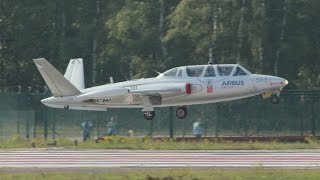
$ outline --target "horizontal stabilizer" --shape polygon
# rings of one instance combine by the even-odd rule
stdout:
[[[43,58],[38,58],[40,59],[35,59],[33,60],[49,88],[53,95],[53,96],[58,97],[70,96],[80,94],[80,91],[71,83],[55,68],[45,59]]]

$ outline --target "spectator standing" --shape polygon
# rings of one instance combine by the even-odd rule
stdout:
[[[198,138],[201,138],[203,133],[203,129],[200,117],[198,120],[193,123],[193,135]]]
[[[109,136],[116,135],[117,133],[117,123],[115,118],[113,117],[111,117],[109,122],[107,124],[107,135]]]
[[[82,122],[81,125],[83,140],[83,141],[90,140],[90,134],[93,127],[93,124],[89,121],[84,121],[86,122]]]

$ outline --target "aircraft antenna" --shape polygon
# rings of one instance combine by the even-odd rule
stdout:
[[[161,73],[153,69],[151,70],[153,71],[160,75]]]
[[[208,64],[211,65],[213,64],[213,59],[212,48],[209,48],[209,59]]]

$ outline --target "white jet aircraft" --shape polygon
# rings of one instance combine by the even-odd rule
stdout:
[[[108,108],[141,108],[145,119],[151,120],[155,117],[154,107],[160,107],[177,106],[176,112],[176,116],[181,119],[185,118],[187,114],[187,105],[203,104],[234,100],[262,94],[263,98],[271,97],[271,101],[275,104],[279,103],[279,97],[281,89],[288,84],[287,80],[279,77],[266,75],[252,74],[243,67],[237,64],[203,65],[181,66],[166,71],[153,78],[141,79],[115,83],[114,84],[112,79],[110,84],[103,85],[89,88],[85,88],[84,82],[83,59],[71,59],[64,76],[47,61],[43,58],[33,59],[37,67],[53,95],[53,96],[40,101],[48,107],[58,108],[84,110],[95,110],[104,111]]]

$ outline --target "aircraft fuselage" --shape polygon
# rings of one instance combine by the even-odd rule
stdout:
[[[142,108],[145,119],[150,120],[155,116],[154,109],[156,107],[178,106],[176,112],[176,116],[181,119],[186,117],[187,113],[186,105],[203,104],[234,100],[262,94],[264,98],[277,94],[271,98],[273,103],[279,103],[278,97],[282,88],[288,84],[288,81],[280,77],[256,74],[252,74],[243,67],[237,64],[207,65],[184,66],[170,69],[154,78],[141,79],[109,84],[84,89],[83,59],[71,59],[64,76],[51,65],[45,58],[34,59],[36,65],[53,95],[53,96],[42,100],[42,103],[50,107],[59,108],[85,110],[97,110],[104,111],[108,108]]]
[[[169,78],[158,78],[160,77],[135,80],[104,85],[81,90],[82,94],[103,89],[108,90],[124,88],[133,91],[143,89],[147,89],[160,87],[164,85],[169,86],[178,83],[184,84],[188,83],[191,84],[191,94],[181,93],[185,90],[183,85],[180,92],[174,93],[164,93],[157,95],[157,93],[145,93],[157,97],[161,97],[161,102],[151,105],[154,107],[181,106],[186,105],[203,104],[240,99],[257,95],[269,92],[273,94],[278,93],[288,83],[285,79],[273,76],[253,74],[246,76],[238,76],[218,77],[206,78],[202,77],[177,79]],[[48,106],[58,108],[64,108],[66,104],[72,109],[104,110],[107,108],[143,108],[144,104],[141,103],[144,95],[131,93],[122,93],[118,95],[113,95],[83,100],[78,95],[66,97],[52,97],[42,100],[43,103]]]

